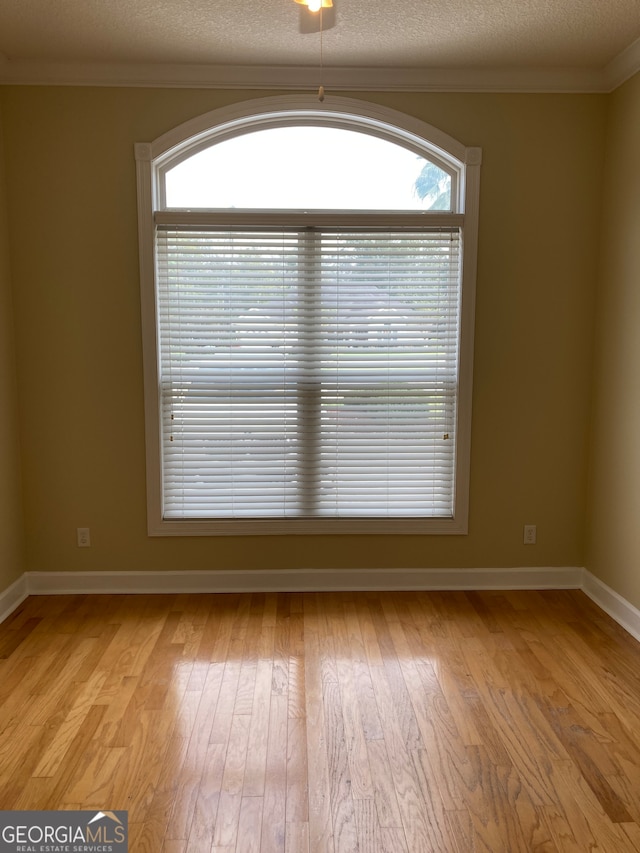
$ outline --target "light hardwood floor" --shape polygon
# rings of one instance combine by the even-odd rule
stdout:
[[[296,594],[30,597],[0,628],[0,809],[127,809],[132,853],[414,853],[621,852],[640,851],[640,646],[578,591],[541,592]]]

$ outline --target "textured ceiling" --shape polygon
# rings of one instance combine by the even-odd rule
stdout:
[[[562,69],[601,70],[640,38],[640,0],[389,0],[336,0],[336,26],[323,34],[324,61],[328,66],[389,68],[481,70]],[[0,52],[5,58],[4,68],[14,65],[43,67],[50,63],[117,65],[307,66],[318,64],[319,35],[300,33],[299,8],[292,0],[67,0],[2,0],[0,7]]]

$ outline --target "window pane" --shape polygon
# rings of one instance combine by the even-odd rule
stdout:
[[[254,132],[215,144],[187,159],[171,169],[165,175],[166,205],[170,208],[334,209],[399,210],[451,210],[451,176],[437,165],[406,148],[368,134],[327,127],[302,126],[276,128]]]

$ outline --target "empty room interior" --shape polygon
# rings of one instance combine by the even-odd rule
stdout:
[[[490,853],[640,850],[640,18],[635,1],[507,4],[499,0],[433,5],[333,0],[315,12],[297,0],[123,4],[6,0],[0,17],[0,812],[83,811],[125,816],[129,850],[153,853]]]

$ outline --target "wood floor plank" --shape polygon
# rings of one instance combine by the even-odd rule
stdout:
[[[308,738],[306,717],[288,717],[286,732],[286,818],[287,822],[305,823],[309,820],[308,757],[307,750]]]
[[[240,671],[236,696],[236,701],[234,707],[234,715],[251,715],[253,706],[256,683],[258,664],[257,660],[251,659],[242,663]]]
[[[132,849],[139,853],[524,853],[632,853],[640,850],[640,647],[579,591],[541,591],[302,593],[64,596],[28,598],[0,628],[0,807],[24,809],[127,809]]]
[[[582,853],[586,850],[591,851],[601,851],[585,817],[585,816],[572,799],[568,799],[563,803],[557,802],[550,806],[544,806],[540,809],[549,827],[558,850],[564,853]]]
[[[23,716],[29,725],[39,725],[43,724],[64,705],[70,707],[81,688],[78,678],[78,672],[84,661],[91,652],[96,642],[95,638],[80,638],[77,644],[71,648],[66,659],[55,666],[39,680],[38,688],[30,694],[34,697],[38,697],[37,701],[31,702],[23,711]]]
[[[114,780],[114,790],[122,789],[127,791],[128,808],[132,810],[143,819],[154,797],[168,750],[173,742],[173,736],[175,728],[175,720],[169,708],[157,711],[144,711],[140,723],[138,736],[134,738],[127,752],[127,758],[119,763]]]
[[[251,722],[248,746],[248,753],[243,792],[243,797],[264,797],[270,710],[272,674],[272,660],[258,660],[255,687],[251,715]]]
[[[437,789],[439,800],[443,807],[456,810],[460,805],[455,788],[455,781],[450,768],[466,763],[468,759],[464,743],[457,729],[446,698],[432,670],[424,664],[414,667],[405,661],[402,666],[408,683],[424,747],[413,752],[424,757],[424,761],[420,762],[426,780]]]
[[[220,597],[223,603],[215,605],[215,610],[214,617],[217,627],[217,634],[211,644],[211,650],[209,656],[211,662],[224,662],[228,659],[230,646],[234,629],[235,621],[235,613],[236,607],[234,605],[235,597],[225,595]]]
[[[165,839],[162,850],[163,853],[185,853],[187,841],[179,840]],[[219,851],[219,853],[233,853],[233,851],[228,849],[225,851]]]
[[[275,693],[271,697],[266,765],[264,799],[261,832],[261,853],[285,853],[286,835],[286,813],[288,801],[287,768],[287,727],[288,721],[286,696]],[[305,774],[300,781],[299,789],[303,791],[306,800],[306,784],[307,778]],[[306,755],[306,737],[303,747]]]
[[[181,773],[188,747],[188,739],[181,737],[177,737],[174,732],[167,745],[158,777],[156,781],[151,801],[143,815],[140,815],[141,826],[138,837],[140,853],[154,853],[162,849],[167,835],[167,829],[171,816],[181,777]]]
[[[104,707],[104,713],[97,736],[105,744],[113,744],[116,737],[126,728],[127,722],[130,718],[126,716],[133,696],[139,688],[140,678],[133,676],[121,676],[119,672],[107,670],[107,674],[101,690],[95,700],[94,705]]]
[[[305,692],[305,666],[304,643],[304,618],[302,613],[293,613],[287,619],[287,631],[286,640],[287,668],[286,677],[288,696],[288,713],[290,717],[305,717],[306,713]]]
[[[212,845],[215,826],[215,816],[218,809],[223,777],[226,751],[222,744],[209,744],[195,802],[193,816],[189,830],[188,849],[193,851],[208,850]]]
[[[288,823],[286,827],[285,853],[309,853],[309,825],[306,823]]]
[[[325,716],[322,687],[323,663],[323,655],[320,635],[321,623],[318,612],[318,596],[314,594],[306,594],[303,599],[305,624],[304,642],[305,658],[305,691],[307,714],[307,755],[308,765],[312,771],[308,778],[309,834],[309,853],[335,853],[333,827],[330,804],[330,788],[329,765],[325,737]]]
[[[82,800],[85,791],[83,782],[87,779],[86,771],[93,761],[100,747],[99,741],[94,738],[105,712],[104,706],[93,705],[89,710],[82,724],[78,730],[69,749],[64,762],[51,781],[48,791],[46,802],[40,808],[54,808],[55,803],[63,804],[69,801],[76,803]],[[70,793],[72,788],[79,790],[82,796],[74,798]],[[30,778],[35,778],[31,772]],[[114,810],[119,807],[114,805]]]
[[[378,821],[381,827],[386,828],[392,827],[400,829],[402,825],[402,819],[398,804],[396,788],[393,781],[385,741],[381,739],[368,741],[367,746],[372,775],[373,797],[376,808]]]
[[[250,725],[251,721],[249,715],[234,715],[227,747],[221,790],[216,815],[213,839],[213,846],[234,846],[237,840],[242,802],[242,796],[249,738]]]
[[[12,655],[41,623],[41,619],[36,616],[23,622],[19,627],[14,630],[8,628],[0,643],[0,659],[7,659]]]
[[[373,799],[373,786],[366,743],[365,733],[361,718],[359,705],[355,687],[355,681],[351,657],[351,646],[348,625],[343,608],[336,609],[333,624],[333,630],[336,641],[336,668],[338,676],[342,721],[347,747],[347,758],[349,765],[349,775],[351,787],[351,794],[354,799]]]
[[[513,853],[525,850],[525,843],[521,826],[518,822],[513,804],[508,801],[508,794],[502,782],[499,770],[490,760],[488,755],[482,747],[467,747],[469,760],[460,776],[460,790],[470,815],[473,834],[478,840],[478,846],[499,853]]]
[[[360,629],[360,634],[362,638],[362,643],[366,656],[366,660],[369,666],[383,666],[383,661],[382,654],[378,643],[378,639],[370,610],[366,605],[367,599],[365,598],[360,600],[357,610],[357,618]]]
[[[442,648],[433,664],[418,664],[418,670],[426,688],[434,674],[446,698],[448,708],[456,728],[465,746],[484,746],[495,764],[511,763],[498,729],[488,713],[483,698],[465,662],[462,650],[453,644],[447,644],[447,648]]]
[[[499,732],[503,744],[508,753],[511,763],[515,766],[528,789],[534,804],[550,804],[553,800],[554,793],[549,783],[547,773],[549,758],[542,744],[534,737],[527,738],[524,734],[528,732],[527,719],[523,717],[522,710],[513,697],[508,678],[496,664],[483,644],[465,643],[464,654],[467,665],[493,724]]]
[[[455,853],[455,849],[448,836],[443,798],[441,794],[441,779],[438,773],[433,771],[435,763],[427,750],[419,750],[412,753],[415,771],[422,799],[422,809],[429,836],[434,847],[443,853]]]
[[[584,816],[586,821],[598,844],[603,850],[614,850],[623,849],[626,842],[626,837],[619,823],[612,821],[606,813],[602,805],[578,767],[570,762],[557,762],[554,766],[554,771],[558,784],[557,788],[572,794],[574,801]]]
[[[57,730],[54,738],[45,752],[33,773],[34,777],[52,777],[60,767],[66,754],[86,717],[100,692],[106,678],[106,672],[97,670],[82,689],[62,724]]]
[[[334,846],[337,853],[344,853],[358,849],[357,832],[349,764],[339,688],[337,683],[329,682],[324,687],[323,698],[326,726],[325,730],[330,788],[330,804],[332,817]]]
[[[369,605],[383,658],[383,664],[387,680],[394,697],[396,708],[396,718],[401,731],[405,746],[408,751],[419,749],[424,747],[413,707],[399,661],[399,657],[406,655],[405,640],[403,633],[398,624],[398,630],[392,632],[392,625],[386,621],[383,609],[379,602],[370,601]],[[400,648],[396,647],[396,640],[399,644]]]
[[[543,712],[565,748],[569,757],[587,783],[610,820],[619,823],[632,821],[624,803],[606,780],[607,775],[615,775],[617,769],[611,760],[607,752],[580,719],[571,706],[558,708],[553,702],[547,700],[541,703]]]
[[[105,747],[94,741],[88,745],[75,769],[73,782],[70,783],[63,777],[58,781],[56,787],[60,792],[63,806],[67,809],[71,803],[93,804],[101,802],[116,802],[115,808],[129,808],[129,799],[122,797],[123,788],[115,784],[118,773],[128,769],[129,751],[123,747],[113,748]]]
[[[261,831],[264,801],[262,797],[252,796],[242,798],[240,811],[236,849],[236,853],[260,853],[261,845]]]
[[[522,784],[522,780],[514,768],[498,767],[500,782],[518,827],[518,835],[521,840],[523,853],[534,851],[538,853],[548,853],[555,850],[555,845],[548,825],[540,811],[533,803],[526,787]]]
[[[406,745],[399,718],[407,719],[404,709],[397,708],[391,688],[386,678],[385,667],[372,667],[372,679],[380,711],[391,777],[395,790],[403,827],[410,850],[432,850],[428,831],[429,827],[422,793],[411,754]]]
[[[354,804],[357,836],[359,853],[380,853],[383,849],[382,829],[379,824],[375,805],[372,800],[364,799],[358,799]]]
[[[474,832],[469,811],[463,808],[459,810],[449,811],[445,812],[445,819],[447,827],[447,836],[450,840],[456,853],[467,853],[467,851],[473,851],[473,853],[482,849],[475,844]]]
[[[608,732],[610,739],[608,746],[609,752],[620,772],[614,776],[609,776],[607,780],[622,799],[633,818],[635,822],[640,824],[640,748],[634,740],[632,735],[613,712],[600,715],[603,728]]]
[[[365,740],[382,739],[383,735],[369,670],[369,660],[365,647],[359,615],[362,610],[362,599],[358,598],[354,601],[345,603],[345,615],[348,633],[349,651],[352,664],[353,688],[356,694],[360,717],[364,734]],[[376,659],[381,666],[382,660],[378,655]]]
[[[223,682],[223,674],[219,667],[213,666],[209,668],[210,675],[206,683],[206,687],[202,694],[198,694],[198,704],[191,731],[186,733],[189,738],[189,744],[182,768],[181,777],[182,783],[176,797],[170,825],[169,837],[173,839],[188,839],[199,792],[209,745],[211,741],[211,733],[215,717],[213,712],[216,708]],[[186,690],[184,698],[188,701],[190,692]]]
[[[619,825],[626,838],[625,843],[617,849],[625,851],[628,849],[637,851],[640,850],[640,825],[636,822],[629,824],[621,824]]]

